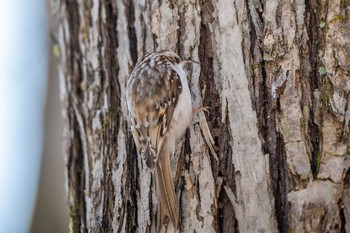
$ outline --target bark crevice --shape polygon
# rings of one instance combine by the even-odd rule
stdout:
[[[305,97],[311,99],[310,103],[303,103],[303,109],[308,111],[303,113],[307,115],[303,117],[308,117],[308,120],[306,128],[308,129],[308,137],[310,142],[311,156],[310,161],[312,174],[314,179],[317,179],[321,158],[321,147],[320,143],[321,137],[320,125],[316,124],[315,121],[320,123],[320,119],[316,119],[315,112],[318,107],[314,96],[319,89],[319,82],[320,78],[318,74],[318,67],[320,66],[318,57],[319,47],[322,42],[322,38],[320,36],[320,28],[314,26],[320,24],[318,17],[319,9],[319,5],[318,1],[312,0],[306,2],[305,12],[306,11],[305,17],[306,27],[309,39],[307,44],[309,48],[309,57],[308,57],[311,70],[309,73],[306,69],[305,72],[310,74],[309,82],[310,90],[309,97]],[[317,116],[320,118],[323,116]]]
[[[219,156],[219,161],[216,160],[212,154],[211,159],[211,165],[215,181],[223,178],[223,182],[220,186],[217,192],[218,197],[218,206],[216,224],[219,232],[239,232],[238,225],[233,204],[229,198],[223,187],[227,186],[231,189],[233,193],[236,193],[235,180],[235,171],[232,159],[232,150],[231,145],[232,139],[229,124],[229,119],[226,119],[226,122],[222,122],[223,117],[218,114],[213,114],[221,112],[222,104],[220,100],[219,88],[215,83],[214,78],[213,55],[213,46],[212,37],[210,29],[210,25],[214,20],[213,16],[214,8],[211,2],[203,1],[205,2],[201,2],[201,16],[202,18],[200,32],[199,57],[201,65],[201,69],[199,81],[199,86],[203,89],[205,89],[205,96],[203,96],[203,106],[210,106],[210,112],[213,113],[206,116],[209,128],[214,140],[214,150]]]
[[[81,53],[79,43],[79,38],[80,20],[78,12],[79,6],[76,1],[65,1],[69,35],[67,48],[69,48],[67,55],[66,65],[67,69],[66,72],[69,79],[67,79],[65,84],[67,89],[70,90],[67,97],[69,101],[67,106],[69,127],[72,131],[70,136],[66,135],[68,138],[73,136],[73,140],[67,145],[67,167],[68,187],[68,191],[70,199],[70,217],[71,227],[73,232],[87,232],[86,215],[85,188],[85,172],[82,140],[80,132],[78,120],[74,108],[74,104],[79,104],[83,103],[83,91],[81,85],[83,78],[80,60],[81,60]]]
[[[263,56],[264,52],[260,45],[262,41],[261,35],[255,34],[258,32],[254,29],[260,25],[255,25],[250,16],[250,24],[252,29],[250,33],[251,39],[250,53],[252,56],[253,63],[252,67],[252,84],[255,96],[253,103],[257,113],[258,124],[260,136],[262,137],[262,152],[269,155],[269,164],[271,183],[274,199],[274,210],[276,218],[278,232],[283,233],[288,233],[290,224],[287,193],[288,194],[289,189],[288,185],[289,177],[288,179],[285,145],[282,135],[277,128],[277,123],[280,112],[280,104],[279,99],[274,98],[271,93],[271,77],[267,77],[271,72],[269,64],[269,61],[264,60]],[[264,18],[261,11],[257,15],[258,19],[263,20]],[[277,13],[276,20],[278,21],[280,16]],[[266,29],[260,27],[261,33]]]
[[[137,219],[138,207],[137,205],[138,195],[136,194],[140,193],[140,186],[138,176],[139,178],[138,163],[138,158],[136,148],[130,132],[128,135],[129,141],[128,139],[127,144],[127,152],[130,156],[136,159],[127,159],[127,163],[126,172],[124,178],[126,181],[126,186],[124,194],[125,197],[129,197],[124,199],[125,205],[124,211],[126,215],[122,221],[126,221],[126,227],[125,232],[135,232],[138,228],[138,223]]]
[[[137,43],[137,37],[135,27],[135,15],[134,2],[131,0],[127,0],[125,1],[124,1],[126,5],[126,14],[128,18],[128,28],[129,46],[129,50],[133,64],[134,65],[136,64],[138,57],[138,55],[137,50],[138,52]]]
[[[261,130],[265,143],[263,147],[267,151],[265,151],[270,157],[269,163],[270,167],[271,184],[275,200],[275,213],[278,231],[281,233],[286,233],[289,231],[288,200],[287,196],[288,192],[288,179],[286,159],[285,146],[282,134],[277,129],[277,118],[279,101],[274,99],[269,92],[269,88],[266,82],[266,71],[262,70],[263,82],[261,87],[262,97],[262,109],[261,114],[263,114],[261,128]]]

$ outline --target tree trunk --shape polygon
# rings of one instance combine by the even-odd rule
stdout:
[[[177,144],[177,150],[172,160],[172,169],[179,208],[180,232],[350,232],[350,173],[349,169],[350,69],[350,2],[346,0],[295,0],[234,0],[202,1],[190,0],[136,1],[119,0],[101,1],[63,0],[53,4],[58,22],[57,36],[60,49],[60,82],[64,124],[64,144],[67,166],[67,182],[72,232],[156,232],[157,199],[152,175],[144,169],[136,153],[126,116],[125,88],[128,77],[138,58],[150,52],[170,48],[182,57],[199,61],[201,65],[194,67],[188,76],[195,106],[210,106],[210,114],[198,113],[183,139]]]

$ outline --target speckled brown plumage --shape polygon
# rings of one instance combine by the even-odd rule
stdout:
[[[178,222],[178,217],[175,194],[170,169],[169,156],[174,153],[175,147],[175,140],[182,135],[191,121],[192,113],[191,97],[187,81],[187,75],[182,66],[189,61],[183,61],[172,51],[166,50],[149,54],[139,59],[127,83],[126,93],[131,129],[138,152],[147,168],[155,173],[158,201],[158,229],[159,229],[164,215],[168,216],[171,220],[175,228],[177,228]]]

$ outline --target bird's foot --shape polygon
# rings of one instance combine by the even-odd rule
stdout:
[[[195,114],[202,111],[209,115],[210,112],[209,111],[210,107],[206,106],[205,107],[201,106],[197,107],[196,107],[192,109],[192,118],[193,118]]]

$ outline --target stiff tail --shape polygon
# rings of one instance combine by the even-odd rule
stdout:
[[[161,153],[159,156],[156,167],[156,184],[158,204],[157,225],[158,231],[159,233],[162,226],[162,223],[164,216],[168,216],[173,224],[175,230],[177,229],[178,223],[178,213],[176,203],[176,199],[173,182],[172,180],[170,168],[169,154],[167,152],[165,153]],[[163,152],[166,150],[161,150]]]

